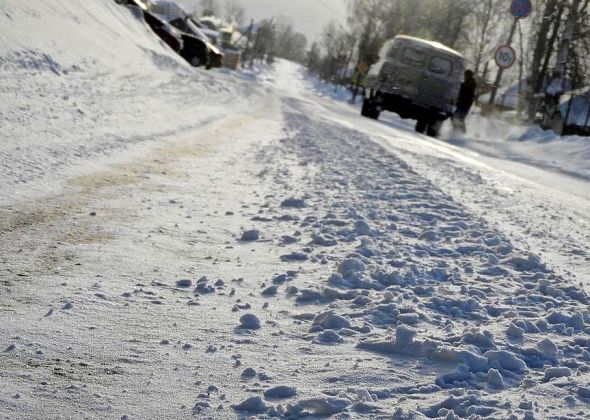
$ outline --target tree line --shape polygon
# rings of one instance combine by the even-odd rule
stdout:
[[[293,24],[284,18],[271,18],[258,22],[251,21],[250,25],[246,20],[246,12],[243,6],[236,0],[226,0],[223,4],[223,11],[220,3],[216,0],[200,0],[200,16],[219,16],[223,14],[227,23],[241,26],[247,41],[244,53],[244,65],[252,64],[257,61],[272,63],[278,57],[303,64],[307,56],[307,38],[301,33],[295,30]]]

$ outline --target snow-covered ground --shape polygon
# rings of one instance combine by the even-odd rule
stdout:
[[[472,116],[467,137],[436,140],[413,133],[412,123],[387,114],[379,122],[361,118],[357,108],[308,77],[300,67],[284,61],[259,73],[193,70],[177,59],[127,10],[109,1],[0,1],[0,111],[2,119],[0,161],[0,418],[272,418],[403,418],[581,418],[587,414],[590,397],[590,318],[585,287],[589,281],[590,207],[587,148],[574,138],[534,140],[529,132]]]

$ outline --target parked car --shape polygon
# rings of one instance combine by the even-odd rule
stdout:
[[[190,64],[196,67],[202,66],[211,67],[210,50],[207,41],[203,40],[196,36],[182,31],[172,25],[164,18],[156,14],[151,11],[151,4],[143,0],[116,0],[117,4],[122,4],[127,6],[138,7],[142,10],[144,19],[150,28],[169,46]]]
[[[170,21],[169,23],[181,31],[192,35],[200,39],[207,47],[209,57],[208,58],[209,65],[213,67],[221,67],[223,62],[224,54],[216,46],[211,43],[210,38],[206,35],[194,24],[192,20],[187,17],[180,17]]]
[[[464,67],[464,58],[460,53],[439,43],[408,36],[397,36],[384,44],[379,53],[378,62],[370,69],[367,80],[366,94],[361,113],[364,116],[375,119],[379,117],[381,111],[385,110],[397,113],[403,118],[417,119],[416,132],[426,132],[431,136],[438,136],[443,121],[452,116],[456,99],[460,88]]]

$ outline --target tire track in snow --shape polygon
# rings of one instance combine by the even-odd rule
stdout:
[[[430,418],[453,412],[460,417],[476,415],[503,417],[532,414],[533,404],[545,413],[577,415],[569,394],[577,395],[577,404],[585,404],[586,383],[570,379],[590,369],[590,351],[583,349],[590,344],[588,297],[583,290],[548,268],[538,256],[515,247],[510,238],[454,200],[390,152],[360,132],[306,116],[310,108],[296,99],[285,99],[286,136],[278,145],[261,150],[258,158],[269,167],[261,177],[276,184],[277,195],[288,202],[303,202],[290,210],[300,232],[300,260],[333,267],[333,274],[306,289],[293,290],[297,303],[320,311],[308,328],[317,346],[355,342],[360,353],[372,352],[392,360],[409,357],[453,368],[430,384],[369,388],[364,402],[372,413],[391,414],[388,399],[411,394],[420,402],[402,401],[396,414],[411,416],[416,411]],[[360,410],[357,398],[345,391],[350,379],[343,373],[326,393],[348,398],[340,410]],[[321,397],[313,402],[307,400],[293,406],[286,414],[297,415],[314,409]],[[283,217],[289,209],[281,208],[274,217]],[[560,387],[547,388],[552,381],[565,383]]]

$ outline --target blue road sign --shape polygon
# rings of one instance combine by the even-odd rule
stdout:
[[[512,0],[511,4],[510,9],[511,14],[516,18],[525,18],[531,14],[533,10],[533,6],[531,0]]]

